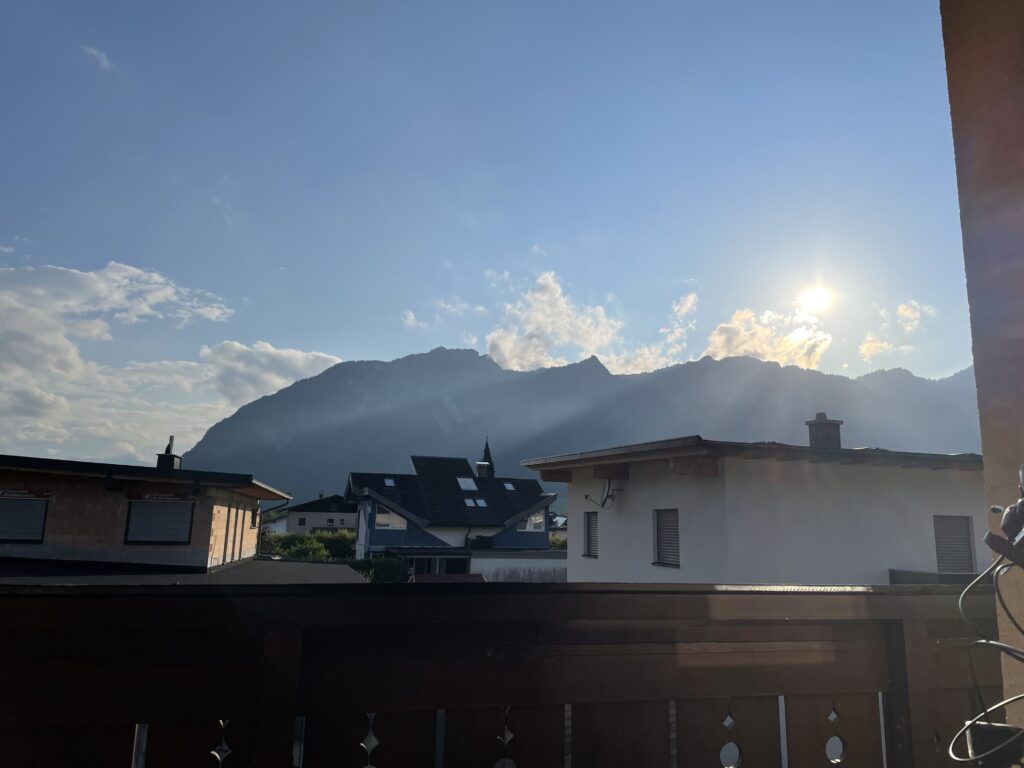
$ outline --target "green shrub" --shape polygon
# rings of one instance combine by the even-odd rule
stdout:
[[[282,549],[282,559],[292,560],[326,562],[331,559],[328,550],[322,542],[310,536],[303,536],[301,541],[286,549]]]
[[[551,549],[563,550],[567,550],[567,538],[552,533],[549,536],[549,545]]]
[[[313,538],[323,544],[327,550],[332,560],[343,560],[354,557],[355,534],[352,530],[343,529],[336,531],[319,531],[313,534]]]
[[[259,555],[267,557],[279,557],[281,554],[281,544],[282,534],[267,531],[263,531],[260,537],[260,544]]]

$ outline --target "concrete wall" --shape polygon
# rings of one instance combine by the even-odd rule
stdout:
[[[596,509],[583,496],[600,497],[603,481],[590,479],[590,469],[575,470],[569,489],[568,581],[739,583],[886,584],[889,568],[934,572],[937,568],[932,518],[933,514],[970,515],[974,518],[976,561],[984,564],[986,555],[982,540],[987,524],[981,472],[916,469],[733,458],[721,460],[719,477],[676,476],[669,473],[667,461],[630,464],[630,480],[611,483],[618,491],[613,507],[599,511],[599,557],[583,556],[583,511]],[[680,527],[680,568],[653,565],[653,509],[678,508]]]
[[[940,0],[946,61],[967,287],[985,469],[985,484],[989,504],[1006,504],[1017,497],[1017,467],[1024,461],[1024,206],[1024,30],[1024,4],[1018,0]],[[1024,574],[1017,568],[1000,581],[1009,606],[1020,615],[1024,614]],[[1003,682],[1007,696],[1024,690],[1024,665],[1003,663]],[[1024,705],[1016,703],[1008,714],[1008,721],[1024,725]],[[1017,633],[1000,612],[1000,637],[1010,639]]]
[[[0,489],[28,491],[47,495],[49,499],[43,543],[0,543],[0,557],[79,560],[183,566],[204,569],[210,564],[214,547],[211,540],[211,526],[223,532],[224,515],[222,499],[206,491],[197,496],[190,496],[191,485],[126,482],[116,490],[108,490],[106,480],[40,473],[0,471]],[[153,493],[184,494],[195,501],[191,541],[187,544],[124,544],[129,500]],[[241,552],[255,551],[255,537],[243,533],[238,548]]]
[[[209,530],[208,568],[254,557],[256,553],[259,525],[252,525],[252,512],[257,502],[250,499],[223,493],[215,496],[212,511],[212,520]]]

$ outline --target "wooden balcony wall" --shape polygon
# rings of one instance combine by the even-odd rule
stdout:
[[[463,767],[718,766],[722,746],[732,741],[742,750],[743,764],[787,768],[826,764],[825,741],[838,734],[845,746],[844,766],[918,766],[951,764],[943,755],[949,738],[977,706],[972,696],[966,650],[972,635],[956,613],[957,588],[763,588],[600,585],[416,584],[291,587],[144,587],[0,587],[0,763],[4,766],[131,766],[136,723],[147,723],[145,768],[217,765],[209,751],[221,743],[219,720],[227,719],[228,766],[292,766],[301,750],[303,767]],[[985,697],[994,702],[1000,693],[999,661],[982,655],[978,664]],[[983,591],[968,601],[968,611],[983,628],[994,629],[993,596]]]

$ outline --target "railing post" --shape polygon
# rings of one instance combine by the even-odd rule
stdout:
[[[936,753],[935,732],[932,714],[931,689],[932,661],[926,621],[922,619],[905,619],[898,622],[890,622],[888,628],[888,659],[890,674],[890,686],[891,742],[887,739],[892,761],[888,764],[893,768],[924,768],[940,763]]]
[[[271,627],[264,636],[262,661],[260,667],[259,697],[254,748],[253,768],[278,768],[292,765],[295,730],[295,718],[297,714],[302,641],[302,629],[297,627]]]

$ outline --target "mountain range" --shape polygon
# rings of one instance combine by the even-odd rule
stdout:
[[[439,348],[390,361],[348,361],[245,405],[210,429],[183,460],[188,468],[251,473],[301,500],[343,490],[349,471],[409,471],[411,454],[479,457],[487,435],[499,476],[531,476],[518,466],[521,459],[694,434],[710,439],[807,444],[806,421],[820,411],[844,420],[843,446],[944,453],[981,451],[973,368],[936,381],[919,377],[904,369],[880,370],[854,379],[750,358],[702,359],[642,374],[612,375],[596,357],[561,367],[524,372],[503,369],[487,356],[472,350]]]

